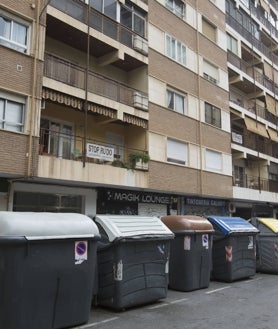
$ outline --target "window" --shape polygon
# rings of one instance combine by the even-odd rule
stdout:
[[[184,14],[184,3],[180,0],[165,0],[165,6],[176,15],[181,18],[183,18]]]
[[[26,53],[27,53],[28,35],[28,26],[20,23],[14,20],[7,17],[4,17],[1,13],[0,16],[0,44],[14,49],[21,52]]]
[[[236,39],[230,35],[228,33],[227,36],[227,46],[228,50],[229,50],[235,54],[238,55],[238,44],[237,39]]]
[[[186,165],[188,156],[187,154],[188,152],[188,145],[185,143],[171,139],[168,139],[167,142],[167,161],[179,164]]]
[[[207,21],[206,19],[202,18],[202,31],[204,35],[212,41],[215,42],[217,41],[216,27]]]
[[[90,0],[90,3],[91,7],[92,7],[108,16],[113,19],[116,20],[117,16],[117,0]]]
[[[205,159],[206,169],[211,170],[218,171],[222,171],[222,158],[221,153],[207,149],[205,155]]]
[[[203,62],[203,77],[207,80],[215,84],[217,84],[218,80],[218,68],[213,65],[205,60]]]
[[[249,0],[240,0],[240,2],[248,8],[249,8]]]
[[[138,7],[134,5],[130,2],[129,1],[125,1],[125,5],[121,5],[120,21],[121,23],[122,24],[143,37],[145,36],[145,16],[146,16],[145,12]]]
[[[24,111],[25,105],[25,101],[22,97],[17,98],[16,96],[12,96],[2,97],[1,92],[0,95],[0,129],[8,130],[13,131],[22,132],[23,130]]]
[[[71,125],[53,121],[52,120],[42,119],[41,122],[41,139],[40,143],[43,148],[43,152],[49,153],[65,159],[70,159],[73,151],[73,129]]]
[[[214,126],[221,128],[221,110],[218,108],[208,103],[205,103],[205,122]]]
[[[168,89],[167,90],[167,105],[166,103],[167,108],[171,109],[177,112],[184,114],[185,112],[185,96],[172,90]]]
[[[182,43],[178,41],[174,38],[168,35],[166,37],[166,52],[167,56],[183,65],[186,65],[186,47]]]

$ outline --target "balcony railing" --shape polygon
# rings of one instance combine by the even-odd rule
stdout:
[[[278,184],[276,185],[270,184],[271,180],[263,179],[257,176],[253,176],[245,175],[244,177],[240,179],[234,176],[233,179],[233,186],[235,186],[252,189],[263,191],[278,192]],[[271,190],[270,188],[271,185]]]
[[[115,101],[129,106],[134,107],[135,102],[134,97],[139,94],[147,101],[147,94],[126,86],[116,81],[107,78],[90,71],[88,77],[88,91],[95,94],[108,98]],[[85,89],[85,83],[86,71],[85,69],[70,62],[51,55],[49,54],[45,54],[44,75],[47,77],[81,89]]]
[[[254,37],[252,33],[245,29],[243,25],[233,17],[227,13],[226,14],[226,19],[227,23],[241,35],[254,46],[257,50],[261,51],[264,55],[271,59],[277,66],[278,64],[278,56],[277,56],[272,52],[270,48],[266,46],[259,40]]]
[[[264,119],[274,124],[276,124],[277,121],[276,116],[271,113],[267,110],[265,106],[262,106],[258,104],[253,100],[250,101],[247,97],[246,100],[241,94],[234,92],[236,91],[231,91],[230,94],[230,101],[235,104],[254,114],[255,114],[259,117]]]
[[[227,55],[228,59],[229,64],[230,63],[242,71],[247,74],[253,79],[271,91],[276,94],[278,93],[278,85],[272,80],[265,75],[257,71],[252,69],[251,64],[246,62],[236,55],[230,51],[228,51]]]
[[[76,161],[81,161],[87,163],[93,163],[105,165],[109,165],[129,169],[147,169],[148,156],[148,152],[145,150],[133,148],[128,148],[124,146],[111,143],[107,143],[103,141],[95,139],[89,139],[85,140],[85,138],[79,136],[56,131],[44,128],[40,128],[39,154],[45,156],[52,156],[58,158]],[[100,155],[88,156],[88,154],[84,154],[85,146],[85,141],[88,146],[88,144],[111,151],[113,150],[109,159],[101,154]],[[134,158],[140,158],[143,160],[136,163],[133,162]]]
[[[89,26],[94,29],[119,42],[131,48],[133,47],[133,39],[137,34],[120,24],[106,16],[105,16],[91,7],[89,17]],[[52,0],[50,5],[57,9],[79,21],[85,24],[88,24],[87,16],[88,9],[88,5],[78,0]]]

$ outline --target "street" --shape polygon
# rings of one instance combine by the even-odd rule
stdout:
[[[278,317],[278,294],[277,275],[257,273],[253,278],[229,283],[211,281],[209,287],[205,289],[196,290],[191,292],[183,292],[168,290],[168,294],[167,298],[152,304],[142,306],[121,312],[118,312],[100,307],[92,308],[90,319],[88,323],[80,326],[75,327],[72,329],[88,329],[92,328],[107,329],[157,329],[182,329],[186,328],[191,329],[206,329],[210,328],[217,329],[277,329]]]

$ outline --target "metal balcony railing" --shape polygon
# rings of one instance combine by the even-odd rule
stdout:
[[[99,12],[94,9],[95,8],[90,7],[89,18],[89,23],[87,18],[88,16],[88,5],[78,0],[52,0],[50,4],[55,8],[70,16],[79,21],[85,24],[89,24],[90,27],[119,42],[131,48],[133,47],[133,39],[137,34],[120,24]]]
[[[100,75],[94,73],[90,71],[88,78],[88,91],[95,94],[102,96],[123,104],[133,107],[134,105],[134,95],[139,94],[146,98],[147,98],[147,94],[132,88],[126,86],[118,82]],[[70,62],[49,54],[45,55],[44,71],[44,75],[49,78],[56,80],[77,88],[84,89],[85,85],[86,70],[85,69]]]
[[[130,169],[146,169],[146,166],[137,168],[133,162],[133,158],[141,158],[143,162],[146,161],[145,166],[148,160],[148,153],[146,150],[134,148],[128,148],[124,146],[110,143],[95,139],[86,139],[83,137],[54,130],[44,128],[40,128],[39,154],[45,156],[52,156],[58,158],[77,161],[83,161],[87,163],[92,163],[108,165]],[[93,145],[97,147],[104,147],[108,151],[113,149],[113,158],[108,160],[101,157],[89,156],[88,154],[84,154],[85,147],[85,143]]]
[[[264,191],[278,192],[278,183],[276,186],[271,183],[272,181],[265,179],[263,179],[257,176],[253,176],[245,175],[245,176],[240,179],[240,178],[234,176],[233,179],[233,186],[235,186],[252,189]],[[270,185],[271,187],[272,190],[270,190]]]
[[[274,62],[274,64],[278,65],[278,56],[273,53],[270,48],[264,45],[261,41],[254,37],[254,35],[249,31],[237,20],[228,13],[226,13],[226,22],[241,35],[248,41],[258,50]]]

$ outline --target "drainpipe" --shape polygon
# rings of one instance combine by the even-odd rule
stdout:
[[[198,106],[199,110],[199,136],[200,156],[200,195],[204,194],[203,193],[203,159],[202,138],[202,134],[201,107],[200,92],[201,88],[200,83],[201,83],[200,72],[200,53],[199,42],[200,44],[199,35],[199,29],[198,31],[199,25],[199,18],[198,12],[199,2],[200,1],[196,0],[196,33],[197,61],[197,77],[198,81],[197,88]]]
[[[33,158],[33,134],[35,115],[36,100],[37,74],[38,51],[39,39],[40,18],[40,14],[41,0],[37,0],[35,30],[34,29],[35,37],[34,50],[33,73],[32,77],[31,98],[30,114],[29,117],[30,117],[29,124],[29,138],[27,158],[27,177],[31,176],[33,173],[31,169],[32,162]]]
[[[87,53],[86,62],[85,83],[85,93],[84,110],[85,114],[84,115],[84,135],[83,156],[83,168],[85,167],[87,158],[86,154],[87,148],[86,150],[87,138],[88,118],[88,77],[89,73],[90,57],[90,2],[88,2],[87,7]]]

